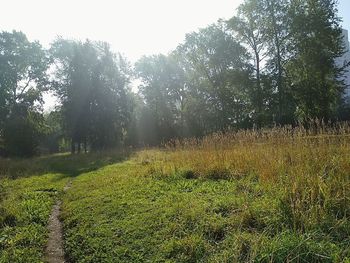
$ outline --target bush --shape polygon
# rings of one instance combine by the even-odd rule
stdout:
[[[5,124],[4,131],[4,144],[5,150],[9,155],[23,157],[29,157],[35,155],[38,147],[41,134],[40,127],[36,122],[31,115],[25,117],[21,116],[14,116],[7,120]]]

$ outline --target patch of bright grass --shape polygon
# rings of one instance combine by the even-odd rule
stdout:
[[[77,156],[63,155],[58,155],[27,159],[0,159],[0,263],[33,262],[43,262],[43,254],[47,242],[48,234],[47,226],[50,213],[54,203],[63,193],[63,188],[71,178],[85,172],[95,170],[102,166],[120,160],[122,155],[115,153],[105,153],[103,154],[90,154]]]
[[[235,194],[235,182],[226,180],[216,181],[211,181],[199,179],[188,179],[179,174],[163,177],[148,174],[145,167],[134,162],[127,162],[106,167],[78,177],[73,184],[74,191],[70,191],[64,198],[63,215],[66,237],[66,246],[68,254],[73,262],[154,262],[166,260],[176,262],[196,262],[206,258],[217,249],[230,232],[230,215],[242,201]]]
[[[62,174],[45,174],[47,175],[35,176],[15,180],[5,179],[0,180],[1,188],[6,190],[2,194],[2,198],[0,204],[0,262],[42,262],[43,254],[43,249],[46,244],[48,234],[47,227],[48,219],[54,202],[56,198],[61,192],[68,178],[62,178]]]
[[[253,176],[242,179],[223,180],[188,177],[188,173],[181,172],[165,176],[152,174],[142,165],[132,162],[127,162],[106,167],[90,173],[82,175],[75,180],[73,186],[75,190],[70,192],[65,196],[63,214],[67,252],[72,262],[288,262],[340,262],[349,256],[349,237],[345,237],[340,240],[333,239],[329,230],[324,231],[316,224],[314,230],[303,231],[295,230],[286,222],[280,199],[284,192],[266,187]]]

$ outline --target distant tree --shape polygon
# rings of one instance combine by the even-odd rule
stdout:
[[[330,0],[293,0],[290,5],[288,14],[290,17],[290,33],[289,47],[290,57],[286,64],[289,82],[293,96],[297,104],[297,117],[301,119],[314,118],[321,118],[327,120],[333,117],[338,104],[339,95],[343,92],[344,84],[338,79],[343,70],[336,67],[335,59],[342,55],[343,50],[342,46],[341,29],[339,24],[340,20],[338,16],[336,6],[338,1]]]
[[[42,94],[47,88],[48,81],[47,72],[49,61],[46,53],[38,42],[30,42],[22,32],[13,31],[0,33],[0,137],[3,137],[5,147],[10,154],[19,155],[33,155],[37,149],[42,117]]]
[[[250,81],[251,68],[248,63],[248,55],[245,48],[239,44],[237,40],[230,34],[223,23],[217,23],[200,30],[187,35],[185,42],[177,48],[177,52],[181,55],[187,76],[186,84],[188,91],[189,97],[186,104],[186,114],[189,126],[198,125],[190,129],[198,129],[198,126],[202,126],[204,133],[217,130],[224,130],[230,127],[238,126],[247,119],[250,103],[246,96]]]
[[[181,110],[183,106],[184,95],[181,93],[184,83],[183,74],[182,70],[171,56],[159,55],[147,57],[142,58],[136,63],[135,67],[136,73],[142,82],[139,88],[140,94],[145,103],[144,107],[144,112],[141,117],[141,121],[146,120],[145,123],[147,128],[155,131],[159,142],[168,140],[178,135],[178,129],[181,129]],[[155,127],[151,127],[150,123],[154,123]],[[151,138],[152,143],[154,144],[155,140]]]
[[[25,157],[29,157],[39,153],[38,148],[40,144],[40,140],[44,137],[44,122],[42,114],[38,112],[29,111],[29,113],[25,107],[16,107],[10,116],[6,121],[3,133],[4,135],[4,143],[5,149],[8,154],[12,156]]]
[[[267,64],[266,69],[272,83],[271,83],[273,91],[277,95],[274,103],[277,107],[272,109],[276,116],[275,121],[280,124],[284,124],[293,123],[294,119],[295,105],[294,100],[288,87],[286,80],[286,70],[285,65],[288,59],[289,54],[287,45],[291,37],[289,27],[291,23],[290,17],[288,16],[289,0],[261,0],[263,7],[260,11],[262,12],[264,29],[266,36],[267,55],[266,64]]]
[[[86,152],[88,145],[94,150],[100,150],[116,146],[123,140],[130,116],[129,93],[128,87],[130,71],[128,63],[121,55],[112,53],[107,43],[86,41],[85,43],[59,39],[51,46],[51,54],[56,66],[54,72],[55,77],[52,82],[52,87],[62,102],[62,110],[64,119],[65,127],[71,140],[72,152],[80,151],[83,145]]]
[[[62,151],[69,150],[65,148],[67,146],[65,133],[63,127],[63,120],[62,113],[58,110],[54,110],[48,113],[44,113],[44,126],[45,124],[44,133],[44,137],[41,143],[41,147],[46,151],[50,153],[56,153]]]
[[[127,132],[127,128],[130,121],[131,110],[130,95],[130,91],[128,87],[130,75],[130,70],[129,65],[121,55],[112,53],[108,44],[104,43],[97,43],[95,48],[98,50],[97,60],[92,73],[92,87],[90,95],[90,110],[91,116],[89,124],[89,140],[93,149],[98,150],[109,148],[119,145],[122,143]]]
[[[158,146],[162,141],[163,140],[167,140],[159,134],[159,130],[157,129],[158,125],[157,119],[153,111],[147,105],[143,105],[141,109],[140,115],[138,121],[137,130],[138,128],[138,135],[139,145],[142,146]],[[164,131],[161,132],[164,134]],[[168,134],[165,135],[169,136]],[[167,138],[170,139],[171,137]]]
[[[228,25],[236,37],[244,43],[251,53],[254,61],[255,80],[255,84],[251,99],[254,107],[254,118],[256,123],[260,126],[263,124],[265,118],[266,104],[268,99],[271,98],[271,93],[264,89],[262,78],[262,61],[267,57],[267,35],[268,37],[267,29],[264,22],[265,18],[265,15],[263,11],[264,7],[263,1],[259,0],[246,0],[237,8],[237,15],[233,17],[228,21]]]
[[[144,108],[144,103],[141,97],[136,93],[131,93],[129,97],[129,101],[128,103],[130,110],[129,115],[130,113],[130,118],[128,124],[126,128],[126,134],[124,138],[124,145],[130,147],[137,147],[141,145],[145,142],[147,141],[142,137],[147,131],[144,126],[140,125],[140,117],[143,112]]]

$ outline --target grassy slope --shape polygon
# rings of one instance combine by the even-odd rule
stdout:
[[[33,176],[28,178],[11,180],[0,180],[0,188],[5,189],[2,193],[3,197],[0,206],[0,222],[2,226],[0,229],[0,262],[40,262],[43,255],[43,248],[46,242],[48,233],[46,227],[50,212],[55,198],[59,195],[67,181],[61,174],[47,174],[39,176]]]
[[[114,154],[113,159],[109,154],[101,155],[92,155],[83,156],[72,156],[64,155],[50,156],[25,160],[0,160],[0,263],[33,262],[42,262],[44,250],[48,238],[47,225],[52,206],[57,198],[61,198],[63,188],[70,179],[80,174],[119,160],[119,155]]]
[[[261,183],[257,177],[252,175],[239,179],[222,180],[203,178],[192,178],[192,172],[178,172],[168,175],[163,175],[154,171],[151,165],[129,162],[117,164],[80,176],[74,181],[72,189],[64,199],[64,213],[65,235],[67,252],[73,262],[254,262],[347,262],[345,257],[349,257],[349,237],[335,238],[321,228],[308,231],[293,231],[286,221],[280,200],[282,192]],[[338,231],[350,231],[348,226]]]
[[[230,204],[242,202],[241,198],[235,198],[234,182],[224,181],[210,182],[196,179],[190,180],[176,175],[169,177],[145,176],[145,167],[132,162],[126,162],[108,167],[79,177],[74,183],[71,191],[64,200],[64,218],[68,253],[74,261],[83,262],[152,262],[172,259],[176,261],[197,260],[209,257],[211,253],[218,252],[219,245],[229,227]]]

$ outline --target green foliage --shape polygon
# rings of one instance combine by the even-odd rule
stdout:
[[[276,90],[276,93],[271,92],[271,104],[270,109],[276,116],[275,121],[280,124],[284,124],[293,122],[295,110],[295,102],[290,88],[286,80],[288,73],[285,65],[289,58],[288,45],[291,35],[288,26],[292,23],[291,19],[288,15],[289,4],[289,0],[264,0],[262,3],[262,8],[261,10],[263,17],[262,21],[267,49],[266,52],[267,57],[265,70],[268,77],[267,79],[272,87],[272,90]]]
[[[56,126],[58,121],[46,120],[57,129],[45,127],[46,136],[41,151],[59,151],[60,144],[71,145],[71,152],[95,150],[124,146],[156,146],[178,137],[200,137],[213,132],[244,128],[291,124],[317,118],[326,120],[347,119],[348,106],[341,100],[345,86],[341,78],[348,65],[336,66],[336,61],[343,53],[340,22],[337,12],[337,0],[246,0],[238,7],[236,15],[227,21],[222,20],[186,35],[185,41],[167,55],[143,56],[135,65],[133,73],[128,62],[119,54],[114,54],[107,43],[87,40],[83,42],[58,38],[47,53],[38,42],[30,42],[22,32],[0,33],[0,155],[5,155],[4,145],[18,144],[15,150],[9,145],[8,153],[19,155],[29,155],[37,152],[35,141],[41,125],[39,117],[36,124],[32,123],[31,115],[41,113],[42,93],[50,86],[61,102],[59,110],[63,124]],[[13,131],[14,121],[18,127],[27,127],[30,135],[22,137],[30,141],[22,143],[11,137],[12,132],[5,132],[5,125]],[[132,77],[141,81],[138,94],[133,94],[129,87]]]
[[[57,111],[51,111],[50,113],[44,114],[44,138],[41,144],[41,152],[45,151],[49,153],[65,152],[69,150],[67,146],[65,132],[63,126],[62,112],[55,110]]]
[[[69,137],[72,141],[72,152],[75,152],[75,145],[80,153],[82,143],[86,151],[89,144],[93,150],[100,150],[113,147],[119,144],[123,139],[124,131],[128,125],[130,117],[129,93],[128,86],[130,73],[128,64],[121,55],[112,53],[107,43],[85,41],[85,43],[66,40],[62,39],[58,39],[51,47],[51,55],[53,60],[56,61],[55,79],[51,84],[53,89],[60,99],[62,103],[62,112],[65,125],[64,127]]]
[[[148,144],[154,144],[180,136],[199,136],[212,131],[224,130],[232,126],[238,126],[247,121],[249,112],[249,102],[247,102],[250,71],[250,67],[248,63],[248,55],[245,50],[228,31],[224,23],[220,22],[187,35],[184,43],[168,56],[163,55],[144,57],[136,63],[136,71],[142,82],[140,86],[140,94],[143,99],[142,112],[139,117],[137,128],[146,134],[143,139]]]
[[[48,60],[46,53],[38,42],[30,42],[23,33],[15,31],[11,33],[7,32],[0,33],[0,136],[4,141],[5,151],[9,154],[23,156],[29,156],[34,154],[37,149],[41,123],[40,108],[42,101],[42,92],[47,88],[48,78],[46,71],[48,67]]]
[[[259,127],[277,124],[293,124],[313,118],[329,120],[339,117],[347,119],[340,98],[345,85],[339,79],[345,68],[337,68],[335,61],[342,53],[341,33],[335,1],[331,0],[325,2],[313,0],[288,1],[284,0],[245,0],[237,10],[237,15],[225,22],[221,21],[187,35],[185,41],[167,56],[160,55],[141,58],[136,64],[136,74],[141,80],[140,93],[143,100],[140,104],[141,114],[138,113],[136,129],[144,131],[146,136],[138,136],[142,143],[153,145],[173,137],[201,136],[214,131],[224,131],[234,128],[246,128],[255,125]]]
[[[11,107],[15,106],[18,103],[25,104],[30,107],[34,107],[34,102],[39,102],[41,97],[40,92],[46,87],[47,81],[46,71],[48,64],[48,60],[45,52],[38,42],[30,42],[22,32],[13,31],[12,33],[4,31],[0,33],[0,71],[1,103],[0,105],[2,122],[11,111]]]
[[[42,136],[43,132],[42,124],[43,122],[42,117],[39,113],[35,112],[24,113],[25,115],[20,116],[20,113],[14,112],[11,117],[6,120],[4,127],[3,134],[5,150],[9,155],[27,157],[35,155],[37,152],[39,144],[39,141]]]
[[[263,115],[265,110],[264,105],[268,103],[264,102],[269,99],[270,94],[266,94],[266,87],[263,86],[262,79],[262,68],[261,64],[266,52],[266,43],[267,45],[266,36],[267,34],[264,26],[263,2],[256,0],[247,0],[242,3],[237,10],[237,16],[233,17],[228,23],[229,27],[232,29],[237,38],[244,42],[246,46],[250,49],[253,59],[254,68],[255,72],[254,83],[251,94],[251,100],[254,107],[254,118],[256,123],[260,126],[263,124]]]
[[[250,66],[248,62],[249,55],[247,54],[246,50],[228,30],[224,23],[220,22],[187,35],[184,43],[179,45],[176,51],[177,56],[186,73],[186,82],[187,91],[185,99],[184,115],[189,133],[192,136],[219,130],[224,130],[234,126],[240,126],[248,117],[250,109],[250,102],[248,98],[250,81]],[[199,126],[200,134],[193,133],[192,130],[196,131]]]
[[[344,88],[344,84],[340,82],[338,77],[341,71],[335,64],[335,59],[341,56],[343,51],[340,24],[340,19],[336,13],[336,6],[337,2],[333,0],[322,1],[314,0],[308,0],[306,1],[291,1],[288,14],[291,20],[291,24],[289,30],[291,35],[288,48],[290,53],[290,57],[287,63],[287,69],[290,83],[293,95],[297,103],[297,117],[301,119],[314,118],[323,118],[327,120],[333,117],[338,99]]]
[[[142,109],[143,113],[139,118],[138,129],[143,131],[146,134],[140,138],[144,144],[153,144],[169,140],[177,135],[176,129],[178,128],[182,129],[176,124],[181,122],[180,109],[183,103],[181,100],[183,96],[184,76],[183,70],[174,59],[173,57],[167,57],[163,55],[157,55],[159,56],[143,57],[137,62],[135,67],[138,77],[140,77],[143,82],[139,91],[146,104]],[[154,132],[154,135],[157,141],[154,141],[151,136],[146,136],[150,131]]]

